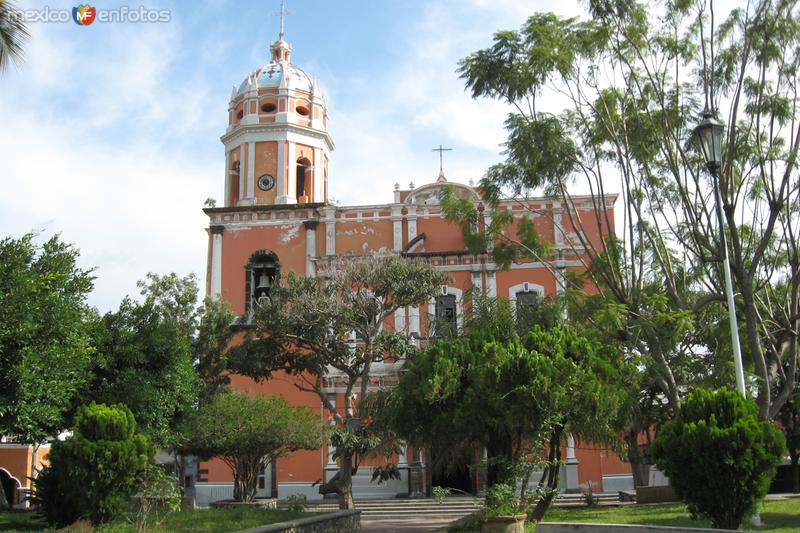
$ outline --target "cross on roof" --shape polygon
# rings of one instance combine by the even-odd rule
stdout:
[[[454,149],[448,148],[443,148],[441,144],[439,144],[441,145],[437,148],[432,149],[432,151],[437,151],[439,152],[440,160],[440,174],[443,173],[443,152],[446,151],[451,151]]]
[[[284,0],[281,0],[281,8],[279,12],[272,12],[272,16],[280,16],[280,26],[279,39],[284,39],[284,22],[285,16],[291,15],[292,13],[285,10],[285,4]]]

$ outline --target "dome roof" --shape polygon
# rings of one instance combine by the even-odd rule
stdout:
[[[255,76],[258,88],[278,88],[285,78],[284,86],[291,89],[311,92],[313,88],[313,81],[311,77],[301,69],[284,61],[273,61],[256,70],[249,75],[242,82],[238,88],[237,95],[244,93],[247,89],[249,80]]]

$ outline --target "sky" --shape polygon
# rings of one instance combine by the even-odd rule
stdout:
[[[231,87],[269,59],[268,46],[278,37],[280,0],[258,1],[174,2],[143,0],[132,3],[91,3],[97,10],[130,9],[166,10],[169,21],[150,23],[96,21],[85,27],[72,22],[31,22],[24,64],[0,74],[0,238],[38,231],[42,240],[55,233],[81,250],[80,266],[94,269],[95,288],[88,301],[102,312],[115,310],[125,295],[137,295],[136,282],[148,273],[196,273],[202,288],[205,283],[208,220],[201,209],[206,198],[223,199],[224,151],[219,138],[225,131]],[[458,60],[490,43],[493,31],[517,28],[534,11],[551,11],[568,16],[580,14],[575,0],[433,0],[425,1],[287,0],[286,38],[293,46],[292,62],[320,80],[327,96],[330,132],[335,143],[330,172],[330,198],[344,206],[391,202],[394,183],[419,185],[436,180],[439,154],[431,150],[440,145],[454,149],[444,155],[444,171],[450,181],[477,181],[489,166],[502,160],[503,121],[509,109],[497,101],[471,99],[456,72]],[[76,3],[16,1],[19,9],[72,10]]]

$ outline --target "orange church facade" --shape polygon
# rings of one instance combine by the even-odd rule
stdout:
[[[561,279],[567,271],[585,269],[575,225],[564,205],[549,198],[518,198],[504,202],[499,207],[517,213],[533,213],[534,224],[543,240],[553,243],[553,256],[545,263],[525,260],[501,271],[488,254],[472,255],[467,250],[459,227],[445,220],[439,201],[441,189],[448,185],[459,195],[483,206],[479,188],[448,182],[442,172],[432,182],[418,186],[385,183],[387,203],[344,207],[328,203],[330,160],[335,145],[328,132],[327,102],[318,82],[291,62],[291,47],[281,36],[270,48],[270,61],[247,76],[231,93],[228,128],[221,139],[225,148],[224,206],[204,209],[209,218],[207,292],[226,300],[237,315],[246,316],[257,299],[289,272],[307,276],[324,275],[329,260],[338,256],[391,254],[422,258],[451,277],[451,283],[441,288],[441,296],[417,307],[402,308],[387,325],[415,340],[428,338],[429,317],[445,314],[458,324],[464,321],[465,297],[474,291],[515,301],[531,293],[552,297],[561,291]],[[562,477],[563,490],[578,491],[580,485],[592,480],[595,490],[610,491],[633,488],[629,466],[608,449],[570,440],[565,450],[566,463]],[[259,482],[259,496],[284,497],[294,493],[304,493],[311,500],[320,498],[315,482],[328,479],[337,470],[326,448],[314,451],[298,452],[273,464]],[[199,504],[231,496],[232,475],[222,462],[213,460],[199,464],[194,487]],[[415,452],[396,458],[405,478],[379,485],[369,482],[370,473],[360,471],[354,480],[354,497],[393,497],[409,493],[408,463],[424,464],[425,456]],[[260,383],[235,375],[231,381],[235,388],[281,395],[294,404],[311,406],[325,416],[318,396],[298,391],[288,375]],[[602,247],[601,232],[615,231],[597,222],[597,214],[589,197],[576,197],[571,215],[581,221],[580,228],[596,247]],[[373,372],[375,388],[394,384],[402,364],[380,364]],[[613,221],[614,197],[606,197],[604,221]],[[489,223],[488,208],[481,224]],[[332,379],[330,392],[338,392]]]

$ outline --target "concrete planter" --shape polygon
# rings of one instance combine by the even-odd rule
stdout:
[[[488,517],[480,517],[480,529],[481,533],[524,533],[524,527],[526,514],[520,514],[516,515],[511,515]]]

